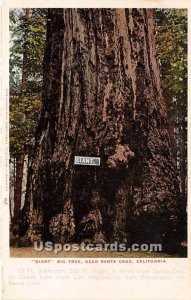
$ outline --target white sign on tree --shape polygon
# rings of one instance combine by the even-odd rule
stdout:
[[[96,166],[100,166],[100,158],[98,157],[91,157],[79,156],[75,156],[74,159],[74,164],[77,165],[87,165]]]

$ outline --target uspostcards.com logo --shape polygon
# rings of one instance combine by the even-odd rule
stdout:
[[[161,252],[162,250],[162,245],[160,244],[133,244],[130,246],[124,243],[117,243],[119,242],[101,244],[97,243],[98,244],[87,243],[83,242],[79,244],[68,244],[54,243],[50,241],[45,242],[41,241],[35,241],[34,244],[34,250],[38,252],[45,251],[49,252],[53,252],[56,254],[62,251],[67,252],[71,251],[78,252],[76,251],[99,252],[105,252],[109,251],[116,252],[131,252],[131,251],[135,252],[139,251],[148,252]]]

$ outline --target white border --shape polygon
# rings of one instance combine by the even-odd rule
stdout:
[[[28,287],[10,286],[8,278],[10,274],[18,271],[19,267],[25,269],[29,267],[33,269],[37,268],[32,259],[26,258],[9,258],[9,207],[7,203],[9,198],[8,183],[9,182],[8,157],[9,146],[8,141],[8,125],[9,121],[8,108],[9,78],[9,63],[8,59],[9,47],[9,8],[36,7],[66,7],[111,8],[137,7],[154,8],[188,8],[189,23],[188,28],[188,49],[191,49],[191,0],[168,0],[158,0],[154,1],[144,0],[135,0],[103,1],[99,0],[92,2],[85,0],[19,0],[4,0],[2,10],[2,39],[3,43],[2,52],[2,100],[0,110],[2,106],[2,127],[3,135],[2,140],[1,167],[1,175],[4,171],[2,178],[0,178],[0,184],[2,191],[2,202],[0,208],[2,207],[2,229],[3,235],[2,240],[3,250],[4,284],[4,299],[20,300],[39,299],[64,299],[72,300],[87,299],[104,300],[108,299],[141,300],[152,300],[156,299],[165,300],[184,300],[191,299],[190,283],[191,273],[191,251],[189,246],[189,258],[172,258],[166,259],[168,266],[156,265],[157,270],[171,269],[175,268],[182,271],[185,277],[183,280],[177,280],[175,273],[170,280],[165,282],[149,280],[138,281],[137,279],[133,281],[126,281],[125,276],[121,275],[121,279],[116,286],[115,281],[115,275],[111,273],[112,269],[110,265],[101,266],[102,269],[110,274],[114,278],[108,283],[103,283],[99,281],[83,280],[79,282],[72,278],[66,285],[65,281],[53,281],[43,280],[40,287]],[[190,199],[191,189],[190,182],[191,170],[190,172],[191,159],[188,155],[188,221],[188,244],[190,245],[191,210],[190,203]],[[188,82],[188,117],[191,112],[189,100],[191,93],[191,80],[189,75]],[[100,265],[87,265],[87,271],[95,272],[99,271]],[[189,133],[191,132],[190,117],[188,120],[188,153],[190,153],[190,140]],[[190,54],[188,50],[188,69],[190,75],[191,65]],[[148,264],[143,266],[150,270],[151,265]],[[138,270],[143,267],[134,265],[134,268]],[[50,269],[55,268],[56,264],[51,264]],[[43,270],[46,266],[39,265],[38,267]],[[65,266],[66,272],[69,272],[68,266]],[[57,259],[50,259],[56,262]],[[54,290],[50,290],[52,285]],[[17,272],[16,276],[19,276]]]

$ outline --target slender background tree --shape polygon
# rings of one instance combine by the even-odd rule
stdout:
[[[30,160],[30,156],[34,143],[35,130],[41,105],[42,68],[42,64],[44,49],[46,21],[46,10],[38,9],[30,9],[27,8],[23,9],[10,10],[10,95],[10,144],[11,170],[12,178],[11,182],[14,187],[12,195],[13,195],[11,205],[14,209],[11,210],[11,215],[17,216],[23,205],[23,185],[24,181],[23,176],[27,171]]]
[[[160,64],[162,84],[163,92],[167,108],[169,124],[169,130],[178,172],[180,183],[181,196],[182,212],[183,212],[182,217],[183,233],[185,240],[187,235],[187,217],[186,213],[187,197],[187,9],[167,9],[163,10],[155,10],[155,15],[157,27],[156,26],[157,34],[157,46],[160,59]]]

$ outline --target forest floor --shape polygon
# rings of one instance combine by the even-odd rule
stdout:
[[[104,251],[100,252],[92,251],[94,252],[82,251],[62,251],[55,254],[54,251],[50,252],[44,250],[39,252],[37,251],[32,247],[10,247],[10,257],[24,258],[37,257],[50,258],[48,257],[55,258],[171,258],[186,257],[186,252],[184,248],[182,252],[182,253],[171,254],[173,255],[161,252],[146,252],[140,251],[132,252],[134,251],[126,252]]]

